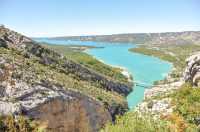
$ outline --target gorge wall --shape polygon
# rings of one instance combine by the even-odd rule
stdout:
[[[25,36],[1,26],[0,29],[0,83],[0,111],[1,115],[7,115],[12,114],[16,116],[21,114],[38,121],[48,130],[53,131],[57,130],[70,132],[73,131],[97,131],[104,126],[105,123],[109,121],[114,121],[116,115],[124,113],[128,108],[127,104],[124,100],[124,104],[118,104],[117,102],[109,103],[99,100],[72,88],[71,86],[75,87],[79,85],[79,81],[87,85],[100,88],[106,91],[113,92],[121,96],[125,96],[131,92],[131,83],[123,83],[110,79],[99,73],[72,61],[60,54],[44,47]],[[76,83],[67,87],[67,79],[64,85],[54,80],[49,80],[49,75],[45,73],[47,71],[53,75],[57,74],[69,77],[69,79],[76,80]],[[59,73],[54,72],[55,68]]]

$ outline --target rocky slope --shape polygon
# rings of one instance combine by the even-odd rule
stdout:
[[[200,53],[195,53],[195,54],[186,59],[187,66],[184,73],[184,79],[187,83],[188,81],[190,82],[194,85],[196,86],[200,86],[199,82],[200,78]]]
[[[52,50],[46,48],[26,37],[8,29],[2,26],[0,28],[0,105],[0,113],[4,116],[11,114],[16,116],[21,114],[40,122],[40,124],[44,125],[47,130],[54,131],[97,131],[108,121],[114,120],[116,115],[124,113],[128,108],[124,97],[131,91],[131,83],[125,84],[112,79],[108,79],[106,76],[99,73],[68,59],[64,56]]]

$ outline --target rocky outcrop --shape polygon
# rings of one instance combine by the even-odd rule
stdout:
[[[173,112],[173,108],[171,106],[171,99],[169,98],[165,98],[161,100],[152,99],[149,101],[145,101],[141,103],[136,107],[136,111],[140,113],[146,113],[154,115],[156,117],[162,116],[166,116],[172,113]]]
[[[59,131],[74,132],[78,131],[89,132],[95,132],[99,130],[106,122],[111,121],[111,117],[109,112],[100,104],[99,103],[92,100],[85,96],[79,94],[73,93],[71,93],[74,98],[70,100],[67,101],[62,99],[63,98],[58,98],[50,100],[42,105],[40,105],[31,110],[27,112],[29,116],[39,120],[43,123],[47,123],[47,131]]]
[[[144,98],[147,99],[157,96],[167,94],[169,94],[180,87],[180,86],[184,84],[185,83],[181,80],[179,81],[166,84],[156,85],[149,89],[145,89]]]
[[[26,115],[42,123],[46,122],[45,126],[47,130],[51,130],[53,131],[57,130],[64,131],[89,131],[93,132],[99,130],[107,121],[111,121],[111,117],[110,113],[106,110],[102,104],[88,97],[76,92],[71,91],[67,91],[61,86],[56,84],[52,84],[49,82],[41,82],[37,84],[32,85],[22,82],[15,82],[15,86],[6,81],[1,82],[1,88],[5,91],[1,94],[0,103],[0,111],[1,115],[7,115],[12,114],[17,115],[21,114]]]
[[[0,26],[0,46],[7,47],[22,48],[26,47],[25,46],[24,42],[32,42],[32,40],[31,39],[20,34],[16,32],[9,30],[10,29],[3,27],[5,26]]]
[[[168,83],[169,84],[162,84],[151,87],[153,88],[147,89],[145,90],[144,101],[137,106],[136,111],[138,111],[140,113],[149,113],[155,116],[156,117],[165,116],[169,115],[173,112],[173,108],[171,104],[171,98],[167,98],[169,97],[167,95],[171,94],[171,93],[180,88],[181,85],[183,85],[184,81],[180,80],[180,81]],[[166,96],[166,98],[160,99],[155,99],[153,98],[158,96]]]
[[[186,82],[190,82],[195,86],[200,86],[199,82],[200,78],[200,53],[197,53],[193,55],[186,59],[187,66],[186,67],[184,74],[184,79]]]

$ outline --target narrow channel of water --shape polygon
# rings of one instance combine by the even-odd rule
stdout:
[[[144,55],[130,52],[127,50],[129,49],[136,46],[132,44],[127,44],[100,42],[77,41],[64,40],[46,39],[42,38],[44,39],[34,39],[37,41],[41,42],[45,42],[53,44],[72,45],[83,45],[90,46],[105,47],[103,48],[96,48],[88,50],[87,49],[87,53],[95,57],[100,60],[104,61],[105,63],[110,65],[123,67],[127,69],[133,77],[136,82],[149,86],[153,85],[153,82],[158,80],[162,80],[171,70],[172,66],[172,64],[154,57]],[[145,88],[140,86],[136,86],[133,88],[133,92],[130,93],[127,98],[129,108],[133,108],[144,99],[144,92]]]

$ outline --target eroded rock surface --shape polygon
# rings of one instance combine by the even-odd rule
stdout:
[[[199,82],[200,78],[200,53],[197,53],[193,55],[188,58],[187,58],[186,62],[187,64],[184,74],[184,79],[186,82],[190,82],[194,85],[196,86],[200,86]]]
[[[107,121],[111,121],[111,117],[109,112],[104,109],[100,104],[89,99],[88,97],[80,95],[81,94],[75,96],[77,97],[67,101],[62,99],[63,98],[57,98],[49,101],[29,111],[28,114],[30,116],[37,119],[37,118],[43,123],[47,123],[47,130],[54,131],[59,131],[74,132],[78,131],[89,132],[94,132],[99,130]],[[73,94],[75,93],[70,93]]]
[[[25,46],[25,44],[23,43],[27,42],[31,42],[33,41],[29,38],[19,34],[19,33],[12,31],[8,29],[3,26],[0,26],[0,46],[5,47],[11,47],[20,48],[24,48]]]
[[[165,98],[161,100],[156,100],[156,99],[149,101],[145,101],[138,105],[136,109],[136,111],[138,111],[140,113],[148,113],[153,115],[157,117],[162,116],[160,115],[165,116],[171,114],[173,112],[173,108],[171,106],[171,99],[169,98]]]
[[[180,80],[176,82],[173,82],[165,84],[158,85],[151,87],[153,88],[147,89],[146,89],[144,94],[145,94],[144,98],[147,99],[161,95],[168,94],[169,94],[175,90],[180,88],[180,86],[184,84],[184,81]]]
[[[63,90],[62,86],[57,85],[46,82],[42,82],[31,86],[23,82],[16,82],[14,86],[8,86],[5,82],[1,83],[7,85],[0,101],[0,113],[4,115],[14,114],[16,115],[21,114],[26,115],[47,124],[44,124],[46,128],[53,131],[57,130],[64,131],[91,131],[91,132],[99,130],[102,126],[104,124],[112,119],[110,114],[103,106],[103,105],[92,99],[79,93],[68,91]]]

